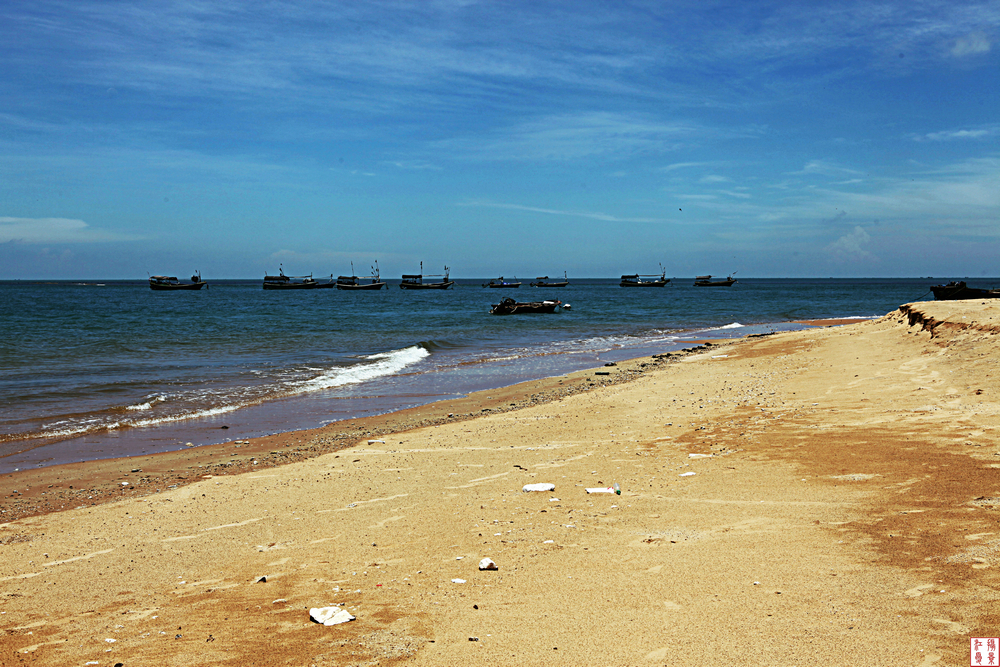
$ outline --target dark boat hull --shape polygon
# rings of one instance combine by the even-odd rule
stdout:
[[[379,290],[387,284],[384,282],[377,282],[375,283],[352,284],[338,283],[336,285],[337,290]]]
[[[483,286],[485,287],[497,289],[498,288],[518,288],[522,285],[519,281],[518,283],[489,283]]]
[[[492,306],[490,313],[496,315],[529,314],[545,314],[554,313],[562,304],[559,300],[551,301],[520,303],[508,298],[499,303]]]
[[[708,280],[699,280],[694,283],[694,286],[705,287],[729,287],[738,281],[734,279],[729,279],[725,280],[712,281]]]
[[[984,299],[1000,298],[1000,290],[993,289],[969,288],[964,281],[934,286],[930,288],[933,293],[936,300],[961,300],[986,298]]]
[[[563,282],[534,282],[530,283],[530,286],[535,287],[565,287],[569,285],[568,280]]]
[[[665,280],[643,281],[634,282],[632,281],[622,281],[620,284],[621,287],[663,287],[670,282],[670,278]]]

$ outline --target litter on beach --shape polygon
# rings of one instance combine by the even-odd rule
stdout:
[[[586,488],[586,492],[589,494],[597,494],[602,493],[615,494],[620,495],[621,491],[620,487],[616,481],[613,486],[609,487],[598,487]]]
[[[539,492],[554,491],[555,485],[551,483],[536,483],[534,484],[529,484],[525,485],[522,489],[523,492]]]
[[[693,472],[684,472],[686,473],[682,473],[678,476],[684,477],[693,476],[697,473]]]

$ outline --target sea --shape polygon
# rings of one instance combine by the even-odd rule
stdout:
[[[801,320],[879,317],[908,302],[931,299],[929,287],[951,279],[742,279],[730,288],[693,287],[693,279],[675,279],[664,288],[621,288],[618,279],[581,279],[559,288],[485,289],[485,280],[461,280],[450,290],[400,290],[396,279],[379,291],[300,290],[264,291],[259,280],[207,280],[209,286],[199,291],[152,292],[145,281],[0,281],[0,473],[64,463],[151,453],[321,426],[349,418],[374,415],[626,359],[681,349],[702,338],[722,339],[802,328]],[[525,302],[556,298],[569,306],[554,314],[489,315],[490,306],[506,296]]]

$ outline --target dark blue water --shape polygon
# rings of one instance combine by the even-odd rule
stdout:
[[[676,280],[665,288],[620,288],[617,280],[575,280],[566,288],[482,289],[480,280],[461,281],[449,291],[400,291],[395,280],[382,291],[263,291],[259,282],[211,281],[207,289],[194,292],[152,292],[144,282],[71,283],[0,283],[0,472],[26,466],[154,451],[310,427],[345,418],[378,413],[635,356],[676,349],[709,330],[714,337],[740,336],[806,319],[880,316],[907,302],[929,298],[928,287],[944,279],[771,280],[746,278],[730,288],[694,288],[690,279]],[[522,300],[560,299],[573,307],[551,315],[489,316],[489,306],[507,295]]]

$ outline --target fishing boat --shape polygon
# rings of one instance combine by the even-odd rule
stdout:
[[[199,290],[208,283],[201,279],[200,272],[191,276],[191,282],[181,282],[177,277],[165,276],[149,276],[149,285],[152,290],[156,291]]]
[[[496,280],[491,279],[488,283],[484,283],[482,287],[489,288],[519,288],[522,283],[518,281],[517,282],[515,277],[514,281],[506,281],[502,275]]]
[[[421,274],[403,274],[400,289],[437,289],[442,290],[450,288],[454,285],[454,281],[449,280],[449,266],[444,267],[444,274],[422,275],[422,263],[421,261]],[[424,278],[442,278],[442,280],[436,281],[426,282]]]
[[[736,283],[737,281],[733,276],[735,272],[724,279],[712,280],[712,275],[696,276],[694,286],[709,287],[728,287]]]
[[[553,313],[562,305],[560,300],[549,300],[537,302],[517,302],[512,298],[504,298],[499,304],[493,304],[490,313],[496,315],[527,314]]]
[[[648,274],[642,275],[638,274],[622,275],[620,282],[620,287],[662,287],[669,283],[670,279],[665,279],[665,269],[661,266],[661,274],[657,275],[653,274]]]
[[[930,288],[933,293],[936,300],[959,300],[983,298],[1000,298],[1000,289],[992,289],[972,288],[968,287],[965,281],[952,281],[945,285],[937,285]]]
[[[332,288],[335,284],[331,275],[329,280],[319,281],[313,278],[311,274],[307,276],[286,276],[283,272],[283,268],[279,267],[279,275],[265,275],[263,283],[263,289],[270,290],[309,289]]]
[[[385,282],[380,280],[379,270],[376,262],[372,269],[372,276],[368,282],[363,282],[360,278],[355,275],[349,276],[339,276],[336,283],[337,290],[378,290],[385,286]],[[353,262],[352,263],[352,274],[354,273]]]
[[[535,287],[565,287],[569,284],[566,272],[564,272],[564,281],[549,281],[549,276],[543,276],[539,277],[534,281],[530,283],[530,286]]]

